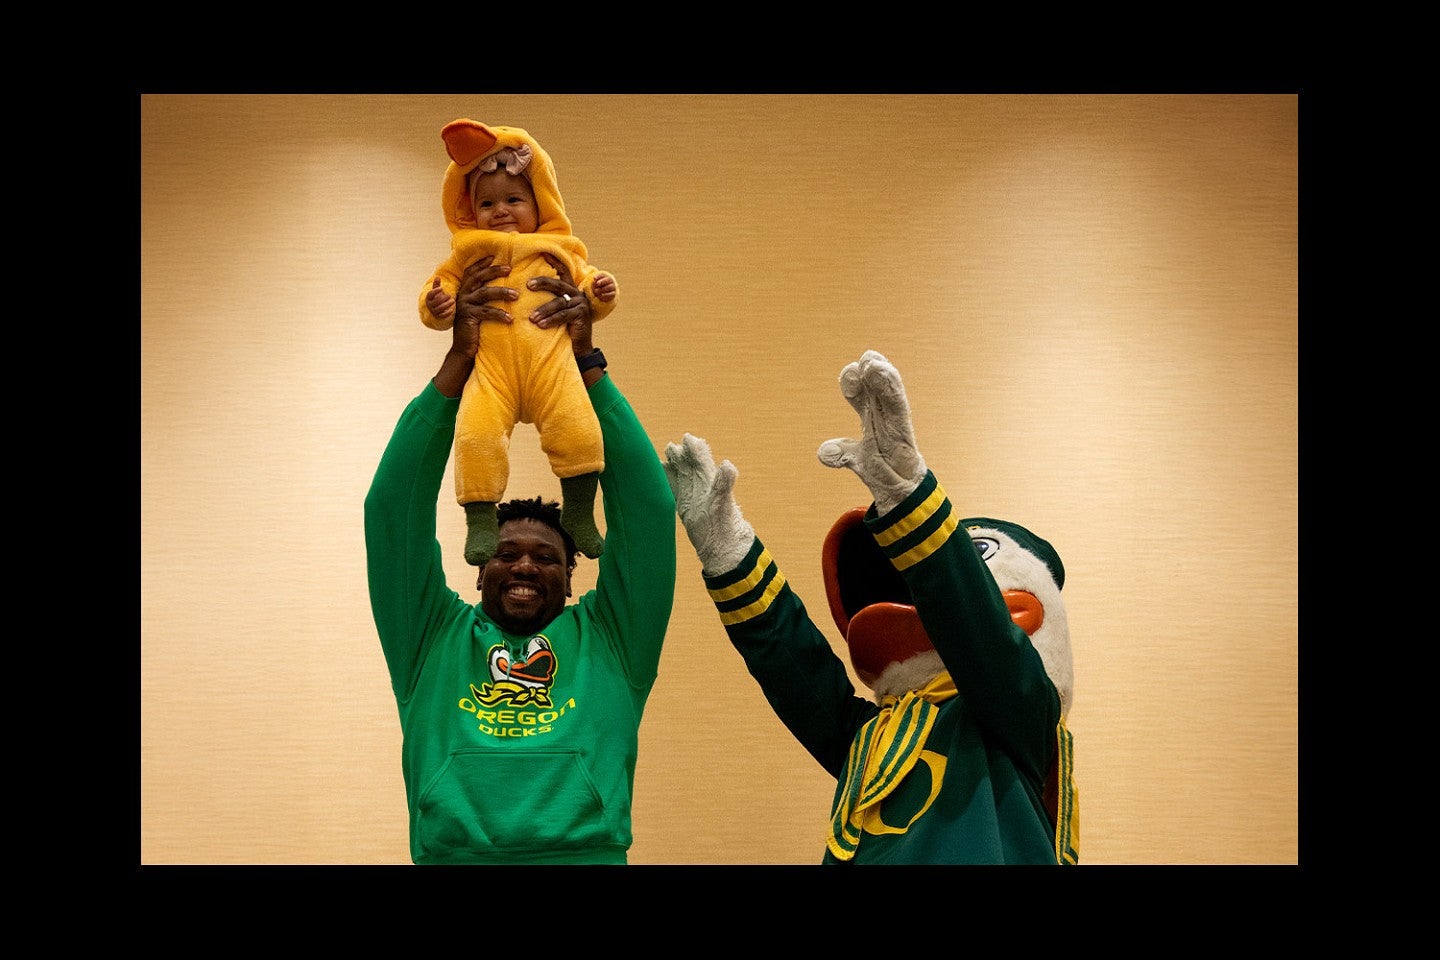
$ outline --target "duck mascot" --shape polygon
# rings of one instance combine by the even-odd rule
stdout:
[[[1073,739],[1066,725],[1074,683],[1066,610],[1060,594],[1066,572],[1053,546],[1015,522],[983,517],[962,518],[916,447],[907,396],[897,369],[881,354],[870,350],[840,372],[841,392],[861,418],[862,437],[827,440],[817,451],[822,465],[854,471],[871,493],[872,504],[843,514],[825,537],[821,553],[829,610],[846,643],[854,673],[874,695],[858,696],[846,670],[733,499],[738,470],[728,459],[717,465],[705,440],[688,434],[666,447],[666,469],[682,524],[701,562],[703,579],[729,638],[783,724],[837,781],[821,862],[840,864],[1077,864],[1080,816],[1072,766]]]

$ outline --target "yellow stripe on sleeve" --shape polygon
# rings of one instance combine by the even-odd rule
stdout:
[[[769,567],[773,564],[773,560],[766,547],[762,549],[751,572],[743,579],[723,588],[713,588],[708,590],[713,602],[718,604],[742,595],[753,589],[759,584]]]
[[[946,499],[945,491],[937,484],[935,489],[902,520],[876,535],[877,542],[883,547],[890,545],[916,529],[930,518]]]
[[[775,577],[769,584],[760,598],[748,605],[733,611],[720,613],[721,625],[732,625],[758,616],[766,611],[786,582],[783,574],[777,570]]]
[[[904,570],[929,556],[949,539],[950,535],[958,526],[959,520],[953,511],[936,531],[919,544],[892,560],[894,567],[898,570]]]

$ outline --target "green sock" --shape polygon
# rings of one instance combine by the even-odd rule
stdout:
[[[570,535],[579,551],[587,557],[593,559],[600,556],[604,548],[604,539],[595,522],[594,511],[598,486],[598,473],[590,473],[568,478],[561,478],[562,499],[561,512],[561,525]]]
[[[479,567],[484,566],[494,554],[498,544],[498,524],[495,502],[473,502],[464,504],[467,524],[467,536],[464,552],[467,563]]]

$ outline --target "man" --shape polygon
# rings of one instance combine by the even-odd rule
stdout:
[[[590,307],[567,273],[528,282],[556,295],[530,318],[542,327],[565,323],[604,436],[606,467],[600,478],[607,531],[595,589],[568,605],[576,548],[559,523],[559,506],[534,498],[500,505],[498,550],[478,572],[479,605],[466,603],[445,582],[436,530],[436,501],[452,445],[460,394],[475,364],[481,320],[509,321],[490,301],[518,299],[519,292],[487,284],[508,272],[486,258],[466,269],[458,292],[451,345],[435,377],[406,408],[387,446],[364,505],[371,606],[400,714],[412,860],[418,864],[624,864],[631,841],[631,806],[640,719],[653,683],[673,601],[675,576],[674,501],[655,450],[631,408],[605,371],[605,358],[593,345]]]

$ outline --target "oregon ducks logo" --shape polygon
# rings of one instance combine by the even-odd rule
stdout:
[[[556,673],[557,662],[549,640],[542,635],[536,635],[527,642],[520,657],[514,656],[504,643],[491,647],[488,658],[491,677],[490,681],[478,687],[472,683],[471,691],[480,706],[491,707],[504,703],[519,706],[536,706],[544,708],[553,706],[550,689]]]
[[[928,768],[931,782],[929,792],[914,811],[890,809],[892,816],[899,813],[899,818],[904,820],[904,824],[890,824],[883,819],[879,804],[871,809],[863,822],[864,832],[871,834],[903,834],[930,809],[940,792],[948,759],[934,751],[922,750],[918,760]],[[891,807],[899,807],[892,801],[898,799],[891,793]],[[911,778],[918,772],[918,767],[910,773]]]

